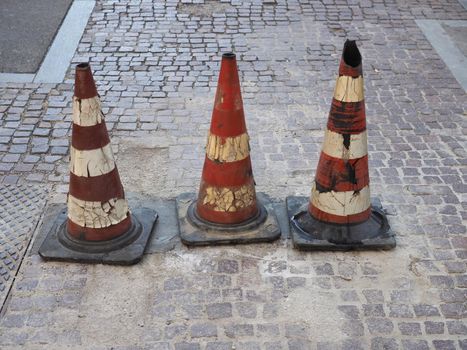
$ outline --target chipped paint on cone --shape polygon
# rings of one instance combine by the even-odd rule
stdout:
[[[253,176],[250,157],[249,138],[247,133],[242,103],[240,86],[235,55],[230,53],[222,56],[221,66],[212,116],[206,147],[206,154],[196,207],[197,215],[203,220],[218,224],[238,224],[254,217],[258,212]]]
[[[212,210],[220,212],[234,212],[254,205],[256,200],[254,188],[252,186],[246,185],[237,189],[210,187],[206,188],[204,197],[202,200],[203,205],[208,205],[213,207]]]
[[[334,132],[327,129],[325,135],[322,150],[323,152],[332,157],[342,159],[355,159],[360,158],[366,156],[368,152],[367,145],[367,131],[357,134],[351,134],[343,135],[339,133]],[[346,136],[349,140],[344,140]],[[346,147],[346,142],[348,142],[348,147]]]
[[[337,80],[335,89],[334,94],[334,98],[339,101],[344,102],[358,102],[364,100],[363,77],[361,76],[355,78],[348,76],[339,76]]]
[[[207,143],[206,150],[206,154],[209,159],[214,161],[223,162],[233,162],[238,161],[244,159],[249,156],[249,137],[247,133],[241,135],[236,137],[222,137],[209,133]]]
[[[129,213],[128,203],[127,203],[126,199],[120,198],[113,198],[106,202],[94,201],[84,201],[76,198],[71,195],[68,195],[68,218],[73,222],[81,227],[102,228],[117,224],[126,219]]]
[[[76,97],[73,97],[73,123],[77,125],[85,127],[88,126],[93,126],[102,122],[103,116],[101,109],[101,105],[100,100],[98,96],[86,99],[80,99]]]
[[[86,177],[91,177],[103,175],[109,173],[115,168],[115,163],[110,143],[104,147],[92,150],[78,150],[71,146],[70,149],[70,171],[77,176]]]
[[[333,191],[323,192],[319,192],[316,188],[316,184],[313,185],[310,201],[312,205],[322,211],[332,215],[343,216],[358,214],[367,210],[370,206],[370,191],[369,186],[366,186],[359,191],[351,191],[337,192]]]

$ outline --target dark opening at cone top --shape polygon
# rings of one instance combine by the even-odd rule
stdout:
[[[237,56],[232,52],[227,52],[229,53],[224,53],[222,56],[223,59],[233,59]]]
[[[76,67],[77,70],[86,70],[90,67],[89,63],[85,62],[81,63],[79,63]]]
[[[89,62],[84,62],[76,65],[75,76],[75,81],[74,94],[76,98],[83,99],[91,98],[97,96],[97,89],[95,84]]]
[[[356,44],[355,40],[346,40],[344,47],[342,56],[345,63],[346,64],[352,67],[357,67],[361,64],[362,58],[358,48]]]

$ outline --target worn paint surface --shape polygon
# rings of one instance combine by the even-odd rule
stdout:
[[[356,159],[345,160],[328,156],[326,153],[322,152],[319,161],[315,177],[317,188],[321,190],[346,191],[355,191],[361,189],[369,184],[368,167],[368,156]]]
[[[370,206],[370,191],[369,186],[366,186],[359,191],[348,191],[340,192],[330,191],[322,192],[318,191],[314,183],[312,190],[311,199],[311,204],[317,208],[325,212],[333,215],[344,216],[357,214],[367,210]]]
[[[364,98],[363,77],[361,76],[355,78],[348,76],[339,76],[337,80],[335,89],[334,94],[334,98],[339,101],[344,102],[358,102],[363,100]]]
[[[71,146],[70,149],[70,171],[77,176],[88,177],[98,176],[109,173],[115,168],[115,164],[112,150],[110,144],[109,144],[101,148],[93,150],[78,150]]]
[[[205,195],[202,201],[203,205],[208,205],[213,206],[212,210],[222,212],[234,212],[254,205],[256,200],[254,187],[247,185],[234,190],[235,189],[225,188],[207,187],[205,191]]]
[[[125,198],[114,198],[104,202],[96,201],[84,201],[76,198],[71,195],[68,195],[68,218],[76,224],[83,227],[99,228],[103,228],[120,223],[122,221],[126,218],[129,212],[128,204]]]
[[[240,223],[254,216],[258,211],[250,156],[249,137],[247,133],[239,80],[235,56],[231,54],[223,54],[212,117],[206,148],[206,156],[203,168],[202,176],[196,208],[199,217],[207,221],[220,224],[233,224]]]
[[[367,131],[357,134],[350,134],[344,135],[328,130],[326,130],[323,144],[322,151],[328,155],[335,158],[346,159],[355,159],[360,158],[366,156],[368,152],[367,145]]]
[[[343,134],[343,133],[356,134],[363,132],[366,128],[365,103],[363,100],[359,102],[342,102],[332,98],[332,103],[329,115],[327,126],[329,130]]]
[[[225,138],[209,133],[206,149],[206,154],[208,158],[214,161],[223,162],[233,162],[238,161],[244,159],[249,156],[249,137],[247,133],[241,135],[236,137],[229,137]]]
[[[86,99],[80,99],[76,97],[73,97],[73,123],[82,126],[93,126],[97,124],[101,123],[104,117],[101,109],[101,105],[100,100],[98,96]]]

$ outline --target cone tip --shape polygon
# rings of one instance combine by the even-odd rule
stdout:
[[[75,82],[74,93],[75,97],[81,99],[85,99],[94,97],[98,95],[96,87],[90,66],[90,64],[86,62],[76,64],[75,75]]]
[[[76,70],[78,71],[82,71],[90,69],[90,67],[89,63],[85,62],[83,62],[76,65]]]
[[[344,45],[344,47],[342,55],[344,63],[349,66],[354,68],[358,67],[361,63],[362,62],[362,58],[359,50],[356,44],[356,41],[347,39]]]
[[[236,57],[235,53],[231,52],[226,52],[228,53],[224,53],[222,56],[223,59],[235,59]]]

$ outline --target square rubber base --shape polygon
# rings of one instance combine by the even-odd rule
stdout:
[[[394,235],[390,230],[383,236],[364,239],[357,243],[334,243],[327,240],[317,239],[298,228],[292,220],[293,216],[303,211],[308,211],[309,197],[288,196],[286,202],[292,239],[294,247],[300,250],[321,250],[336,251],[359,250],[388,250],[394,248],[396,245],[396,241]],[[371,198],[372,208],[378,211],[382,210],[381,202],[376,198]],[[318,223],[319,226],[324,227],[328,226],[332,229],[339,226],[335,225],[322,223]]]
[[[154,210],[146,208],[140,208],[132,210],[131,216],[136,218],[141,225],[142,231],[136,240],[122,248],[106,252],[90,253],[71,249],[63,245],[58,238],[59,232],[64,227],[63,223],[68,219],[65,205],[54,221],[51,228],[39,249],[39,254],[43,259],[83,263],[98,263],[116,265],[132,265],[137,263],[141,260],[152,233],[155,224],[158,218],[158,214]]]
[[[179,195],[176,199],[181,240],[185,245],[192,246],[220,245],[233,244],[244,244],[266,242],[270,242],[280,238],[281,232],[272,204],[262,193],[257,193],[257,199],[264,207],[267,213],[267,217],[263,223],[254,228],[243,230],[239,230],[237,226],[231,230],[225,229],[218,229],[214,226],[208,229],[202,228],[192,223],[188,216],[188,211],[191,204],[195,202],[196,198],[196,194],[192,193],[186,193]]]

